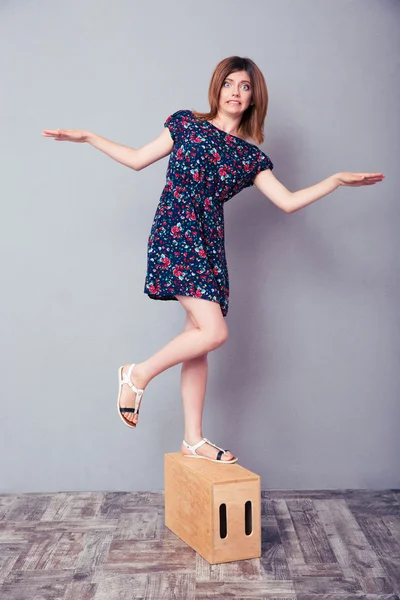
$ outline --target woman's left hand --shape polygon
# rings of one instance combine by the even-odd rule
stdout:
[[[336,176],[340,185],[356,187],[366,185],[372,185],[378,182],[380,182],[386,177],[381,173],[365,173],[345,172],[341,172],[336,174]]]

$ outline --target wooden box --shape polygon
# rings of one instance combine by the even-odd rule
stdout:
[[[164,468],[165,494],[165,525],[181,539],[211,564],[261,557],[261,501],[260,476],[237,464],[227,465],[216,463],[201,459],[186,458],[179,452],[165,454]]]

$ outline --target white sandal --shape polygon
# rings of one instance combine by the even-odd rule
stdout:
[[[238,461],[237,457],[230,460],[222,461],[221,457],[224,453],[229,452],[229,450],[225,450],[217,446],[211,442],[207,438],[203,438],[199,442],[192,446],[190,445],[184,440],[183,441],[184,446],[192,452],[192,455],[184,454],[185,457],[190,458],[204,459],[213,462],[223,463],[226,464],[230,464],[234,463]],[[208,457],[199,455],[196,451],[199,447],[206,443],[208,443],[218,449],[219,451],[216,459],[212,459]]]
[[[139,414],[139,409],[144,391],[143,389],[138,389],[131,381],[131,374],[135,364],[134,362],[129,368],[127,376],[123,371],[123,366],[120,367],[118,371],[119,391],[117,401],[117,407],[118,413],[123,421],[128,427],[132,428],[136,428],[137,423],[134,423],[124,418],[122,413],[127,412],[135,414]],[[120,400],[122,389],[122,384],[127,384],[136,394],[135,403],[135,408],[125,407],[120,407]]]

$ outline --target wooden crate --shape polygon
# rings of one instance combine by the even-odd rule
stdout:
[[[165,494],[165,525],[211,564],[257,558],[261,556],[261,503],[260,476],[237,464],[225,465],[200,459],[185,458],[181,452],[165,453],[164,470]]]

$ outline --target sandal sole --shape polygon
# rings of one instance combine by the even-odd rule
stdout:
[[[217,463],[228,464],[233,464],[237,462],[238,460],[238,458],[233,459],[228,461],[217,460],[215,459],[211,459],[207,457],[200,456],[188,455],[183,454],[184,458],[202,459]]]
[[[118,370],[119,393],[118,395],[117,402],[117,410],[118,414],[125,425],[126,425],[130,428],[136,428],[137,424],[133,423],[131,423],[126,420],[125,419],[120,411],[120,399],[122,392],[122,385],[120,385],[120,381],[124,378],[122,376],[123,366],[121,366]]]

